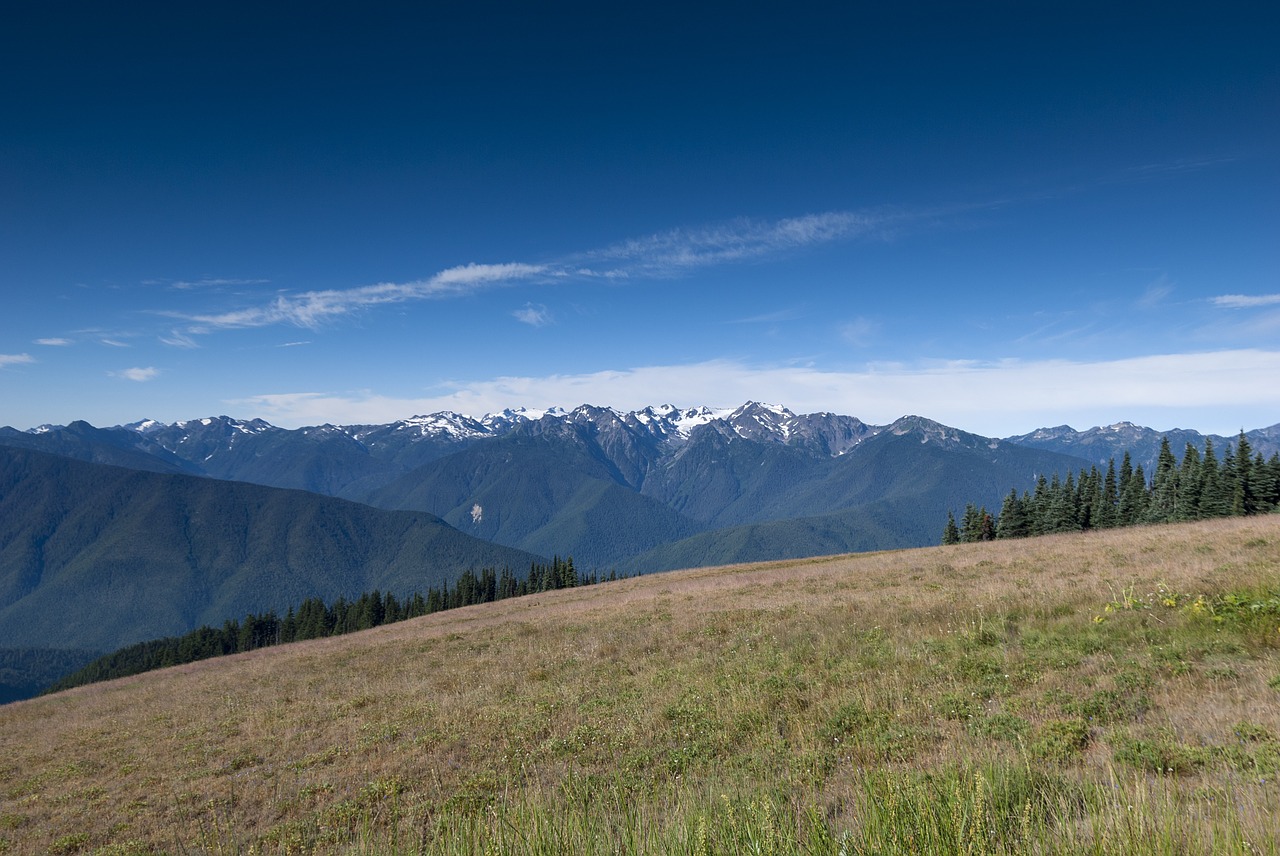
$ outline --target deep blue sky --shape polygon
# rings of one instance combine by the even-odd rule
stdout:
[[[447,407],[476,415],[509,406],[781,403],[797,411],[834,410],[881,424],[909,412],[999,437],[1061,422],[1080,428],[1122,420],[1222,432],[1280,423],[1280,13],[1273,4],[1115,3],[863,4],[630,4],[383,4],[340,11],[310,4],[6,4],[0,16],[0,424],[174,420],[224,413],[289,425],[385,421]]]

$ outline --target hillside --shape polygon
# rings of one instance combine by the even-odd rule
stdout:
[[[1274,818],[1280,809],[1280,515],[1198,523],[676,572],[460,609],[340,638],[304,643],[161,671],[0,708],[0,849],[22,852],[570,852],[1280,853]]]
[[[377,589],[406,594],[450,581],[467,568],[484,566],[526,568],[535,555],[483,542],[459,532],[428,514],[384,511],[311,493],[114,467],[0,446],[0,649],[42,648],[111,650],[132,642],[183,633],[202,624],[221,625],[224,620],[270,609],[282,611],[312,596],[330,600]]]

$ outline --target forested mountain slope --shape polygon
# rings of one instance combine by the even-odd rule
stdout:
[[[132,642],[174,634],[254,611],[284,609],[309,597],[335,598],[377,589],[407,593],[449,581],[466,568],[486,566],[525,568],[538,556],[472,538],[422,512],[389,512],[312,493],[114,467],[0,446],[0,647],[113,649]]]

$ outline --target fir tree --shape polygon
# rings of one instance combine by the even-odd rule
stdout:
[[[1178,493],[1175,511],[1175,520],[1193,520],[1201,518],[1200,503],[1202,487],[1202,463],[1200,454],[1194,444],[1188,442],[1184,451],[1184,455],[1178,475]]]
[[[1148,499],[1148,492],[1145,475],[1142,466],[1138,465],[1133,471],[1121,495],[1119,513],[1120,525],[1125,526],[1133,525],[1143,520],[1146,515]]]
[[[1109,528],[1115,526],[1117,522],[1117,509],[1119,497],[1116,469],[1114,458],[1110,458],[1102,490],[1102,500],[1096,515],[1098,528]]]
[[[981,520],[977,506],[968,502],[961,520],[961,538],[964,543],[971,543],[981,541]]]
[[[997,523],[996,536],[1002,539],[1028,537],[1031,533],[1031,527],[1027,512],[1029,498],[1024,492],[1024,498],[1019,499],[1016,489],[1011,489],[1010,493],[1003,502]]]
[[[942,537],[942,544],[947,545],[958,544],[961,540],[961,536],[960,531],[957,526],[953,512],[948,511],[946,524],[945,524]]]
[[[1199,510],[1202,517],[1207,518],[1223,517],[1229,513],[1230,505],[1223,476],[1223,468],[1220,468],[1211,437],[1207,438],[1204,455],[1200,468]],[[1230,447],[1227,447],[1227,456],[1231,456]]]
[[[1230,513],[1235,516],[1256,514],[1257,506],[1252,483],[1252,449],[1242,429],[1238,437],[1236,452],[1234,456],[1234,470],[1231,485]]]
[[[1178,473],[1175,459],[1166,435],[1162,440],[1146,512],[1142,519],[1148,522],[1170,522],[1176,519],[1178,498]]]

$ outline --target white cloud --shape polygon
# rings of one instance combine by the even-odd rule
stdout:
[[[187,349],[195,349],[201,347],[191,335],[181,330],[173,330],[168,335],[159,337],[160,342],[169,346]]]
[[[169,287],[180,290],[190,290],[231,286],[256,285],[268,283],[268,279],[215,278],[203,278],[198,280],[176,280],[168,283]],[[150,280],[143,284],[160,284],[164,281],[156,280]]]
[[[468,294],[492,286],[533,280],[592,279],[616,280],[675,277],[697,268],[746,261],[882,232],[923,214],[885,211],[871,212],[833,211],[771,221],[743,219],[694,229],[676,229],[543,263],[466,264],[446,269],[422,280],[279,295],[269,303],[213,314],[191,314],[168,311],[158,313],[188,321],[187,335],[205,335],[216,329],[254,328],[283,323],[311,329],[369,307]],[[255,281],[211,280],[174,285],[187,286]]]
[[[127,343],[116,339],[106,338],[100,338],[100,343],[111,347],[122,348],[132,347]]]
[[[846,342],[855,347],[862,348],[869,347],[880,326],[872,320],[862,317],[858,317],[840,326],[840,335]]]
[[[1179,427],[1229,434],[1241,428],[1263,427],[1280,421],[1280,351],[1237,350],[1194,354],[1168,354],[1109,361],[939,361],[907,365],[879,364],[857,371],[829,371],[797,366],[756,366],[725,360],[540,377],[516,376],[446,383],[447,392],[430,397],[398,398],[367,391],[351,393],[304,393],[261,395],[228,402],[279,424],[293,426],[324,423],[378,423],[446,409],[478,416],[514,406],[544,408],[588,403],[633,409],[652,404],[734,406],[748,400],[775,400],[798,412],[832,411],[853,415],[873,424],[885,424],[903,415],[917,414],[986,436],[1007,436],[1066,422],[1080,429],[1129,419],[1162,430]]]
[[[542,305],[526,304],[524,308],[514,310],[511,314],[522,323],[537,327],[545,326],[553,322],[553,318],[547,307]]]
[[[69,346],[73,344],[72,340],[66,338],[54,337],[48,338],[41,338],[34,340],[34,343],[42,346],[61,347]]]
[[[744,261],[866,235],[885,227],[893,221],[905,219],[905,215],[867,212],[835,211],[773,221],[742,219],[699,228],[677,229],[640,238],[630,239],[603,249],[583,254],[583,258],[593,263],[612,263],[618,269],[608,272],[614,275],[661,277],[677,276],[696,268]]]
[[[1280,294],[1253,295],[1228,294],[1211,298],[1211,302],[1218,307],[1234,309],[1251,308],[1280,305]]]
[[[108,372],[109,376],[137,382],[144,382],[149,381],[158,376],[159,370],[153,367],[134,367],[112,372]]]
[[[341,290],[327,290],[281,295],[269,304],[212,315],[182,315],[166,313],[196,323],[189,333],[205,333],[210,328],[254,328],[283,323],[313,329],[323,324],[367,307],[462,294],[490,285],[527,279],[550,273],[546,266],[517,263],[501,264],[470,264],[446,269],[425,280],[403,283],[384,283]]]
[[[1173,293],[1174,287],[1167,277],[1163,275],[1147,286],[1142,296],[1137,302],[1138,307],[1144,309],[1153,309],[1159,306]]]
[[[775,311],[731,320],[726,323],[737,324],[771,324],[794,320],[802,318],[804,314],[800,308],[785,308]]]
[[[12,365],[35,363],[35,359],[28,354],[0,354],[0,368]]]

